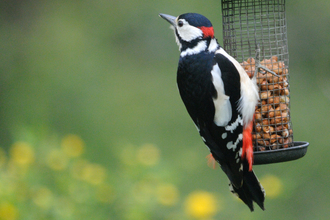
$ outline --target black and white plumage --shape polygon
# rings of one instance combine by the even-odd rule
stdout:
[[[253,118],[255,109],[258,99],[258,90],[255,79],[250,79],[239,63],[222,48],[214,37],[214,33],[212,25],[210,21],[202,15],[194,13],[187,13],[176,17],[163,14],[159,15],[170,23],[175,32],[176,41],[179,46],[180,52],[180,56],[177,73],[177,82],[181,98],[190,116],[194,122],[204,142],[208,147],[213,157],[219,164],[230,180],[230,190],[240,198],[253,212],[253,200],[264,210],[264,204],[265,192],[252,170],[252,160],[253,155],[251,134]]]

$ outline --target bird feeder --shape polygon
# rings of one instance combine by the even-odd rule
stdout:
[[[254,164],[264,164],[288,161],[303,157],[307,153],[308,142],[295,142],[293,138],[293,129],[291,119],[290,105],[289,64],[289,57],[287,41],[287,32],[285,12],[285,0],[222,0],[223,28],[223,41],[224,49],[239,62],[251,78],[255,76],[259,90],[259,95],[260,99],[255,111],[253,133],[252,133],[254,149]]]

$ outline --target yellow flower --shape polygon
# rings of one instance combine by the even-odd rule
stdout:
[[[213,217],[216,214],[217,210],[217,204],[215,196],[208,192],[202,191],[197,191],[192,193],[186,198],[185,205],[185,211],[187,215],[197,219],[205,219]]]
[[[47,162],[49,167],[54,170],[61,170],[65,169],[68,165],[68,159],[64,153],[60,150],[58,149],[54,149],[48,154],[47,158]]]
[[[61,147],[65,154],[70,157],[79,157],[84,151],[85,144],[82,139],[78,136],[77,135],[69,134],[63,138],[61,143]]]
[[[123,164],[132,166],[136,165],[136,157],[135,146],[131,145],[132,144],[127,144],[120,149],[122,149],[119,156],[120,159]]]
[[[160,204],[167,206],[171,206],[175,205],[178,201],[179,197],[179,191],[176,186],[175,186],[172,184],[162,184],[158,186],[156,190],[157,199]]]
[[[44,209],[49,209],[52,204],[53,199],[53,195],[51,191],[47,188],[45,187],[41,187],[43,188],[39,188],[33,195],[32,199],[35,204],[40,207]]]
[[[113,201],[114,197],[114,193],[113,189],[110,185],[106,184],[102,184],[97,188],[96,195],[96,199],[101,202],[104,203],[111,203]]]
[[[273,175],[267,175],[260,179],[260,181],[261,183],[265,189],[266,193],[266,196],[270,198],[274,198],[280,195],[283,190],[283,185],[281,180],[277,177]]]
[[[29,144],[25,142],[17,142],[13,144],[10,149],[10,155],[11,159],[16,165],[27,166],[31,164],[35,161],[35,157],[33,149],[30,144]]]
[[[6,162],[7,161],[6,154],[3,148],[0,148],[0,167],[2,167]]]
[[[132,191],[130,194],[135,200],[137,204],[141,204],[150,202],[155,194],[154,195],[155,191],[154,184],[148,179],[143,179],[138,182],[137,181],[131,189]]]
[[[106,177],[106,169],[102,166],[98,164],[86,164],[83,169],[82,172],[83,178],[85,181],[90,183],[94,185],[98,185],[104,182],[104,181]]]
[[[139,148],[137,152],[137,159],[140,163],[145,165],[150,166],[156,165],[159,161],[160,157],[160,152],[158,148],[155,145],[151,144],[145,144]]]
[[[76,209],[76,205],[79,205],[75,203],[68,197],[61,196],[57,196],[56,200],[54,200],[54,203],[52,207],[52,213],[54,213],[58,220],[59,219],[72,219]]]
[[[87,160],[83,159],[79,159],[75,161],[74,161],[73,165],[71,167],[71,173],[74,178],[78,179],[83,180],[85,176],[84,171],[85,167],[90,163]]]
[[[13,205],[9,203],[3,203],[1,204],[0,205],[0,219],[3,220],[14,220],[18,219],[18,209]]]
[[[68,184],[68,192],[70,197],[75,203],[79,203],[80,204],[85,203],[91,200],[92,196],[92,194],[94,191],[93,189],[92,191],[90,185],[86,184],[81,184],[81,182],[74,181],[70,181]]]

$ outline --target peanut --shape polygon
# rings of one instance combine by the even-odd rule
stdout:
[[[271,96],[271,92],[269,91],[267,92],[262,92],[260,95],[260,99],[269,99],[267,98]]]
[[[252,58],[248,58],[247,61],[247,62],[251,64],[255,64],[255,59],[251,57]]]
[[[289,85],[287,80],[289,72],[284,62],[279,60],[277,56],[273,56],[268,59],[264,59],[259,63],[274,72],[279,76],[275,76],[268,72],[261,70],[257,73],[256,80],[259,90],[259,96],[260,100],[255,109],[253,134],[252,137],[255,144],[255,149],[261,151],[268,149],[277,149],[280,147],[286,148],[292,145],[292,140],[293,132],[291,127],[289,106],[290,98]],[[254,58],[249,58],[241,64],[251,79],[254,75],[255,69],[255,62]]]

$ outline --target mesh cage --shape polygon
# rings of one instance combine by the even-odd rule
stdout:
[[[257,83],[259,87],[259,91],[260,101],[256,107],[253,134],[254,151],[260,151],[271,150],[283,148],[287,148],[293,146],[293,135],[292,126],[290,118],[290,105],[289,72],[288,70],[289,62],[286,29],[285,8],[285,0],[222,0],[223,24],[223,33],[224,49],[236,59],[239,61],[251,78],[256,74]]]

